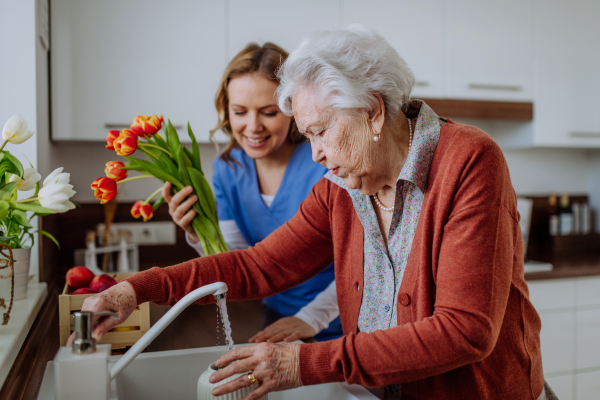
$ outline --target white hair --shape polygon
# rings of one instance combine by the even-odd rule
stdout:
[[[384,38],[371,29],[359,24],[354,24],[345,29],[317,32],[302,42],[300,46],[290,54],[277,73],[280,83],[277,92],[278,105],[284,114],[292,116],[292,96],[307,87],[317,90],[318,95],[324,105],[339,110],[365,109],[369,112],[378,104],[374,94],[378,93],[382,98],[385,106],[387,121],[395,119],[408,103],[415,80],[414,75],[406,63]]]

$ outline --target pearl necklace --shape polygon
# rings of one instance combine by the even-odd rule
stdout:
[[[390,207],[385,207],[381,202],[378,197],[378,196],[377,192],[372,196],[375,201],[376,204],[383,210],[388,212],[392,212],[394,208],[394,206]],[[409,126],[409,151],[410,149],[412,144],[413,134],[412,126],[410,118],[407,118]]]
[[[377,193],[376,193],[372,196],[376,203],[382,210],[390,212],[393,211],[394,207],[385,207],[380,201],[378,197]]]

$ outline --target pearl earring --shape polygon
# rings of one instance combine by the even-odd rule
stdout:
[[[375,135],[373,138],[373,139],[375,142],[379,141],[379,139],[380,135]]]

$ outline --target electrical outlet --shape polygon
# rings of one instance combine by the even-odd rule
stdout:
[[[126,231],[127,243],[135,243],[141,246],[148,245],[171,245],[176,243],[176,225],[170,221],[158,221],[154,222],[126,223],[112,223],[110,230],[110,234],[109,245],[119,244],[120,236]],[[97,230],[99,241],[99,245],[104,246],[104,236],[105,224],[98,224]]]

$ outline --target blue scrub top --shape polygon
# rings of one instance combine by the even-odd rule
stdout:
[[[311,147],[307,141],[297,144],[290,158],[280,186],[270,207],[265,206],[260,194],[254,160],[241,149],[233,149],[231,154],[241,165],[227,163],[219,158],[215,159],[213,181],[219,220],[234,220],[247,242],[252,246],[261,241],[295,215],[302,201],[307,197],[315,183],[320,180],[327,171],[325,167],[312,161]],[[332,263],[323,271],[306,282],[264,300],[266,305],[283,316],[293,316],[304,306],[310,302],[334,280],[334,267]],[[320,332],[315,338],[319,340],[329,340],[342,336],[340,317],[332,321],[327,329]]]

